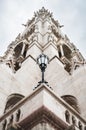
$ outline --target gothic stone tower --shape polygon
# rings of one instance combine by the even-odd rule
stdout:
[[[9,45],[3,57],[0,57],[0,97],[0,130],[65,130],[63,129],[70,130],[86,130],[86,120],[85,122],[86,114],[86,62],[81,54],[74,44],[70,42],[69,38],[61,32],[61,26],[58,21],[54,20],[52,13],[51,13],[43,7],[42,9],[35,13],[34,12],[34,17],[25,24],[25,30],[17,36],[15,40]],[[39,67],[36,62],[37,57],[41,54],[46,54],[49,58],[49,63],[45,72],[45,78],[48,83],[49,84],[43,83],[36,87],[38,83],[41,79],[41,72]]]

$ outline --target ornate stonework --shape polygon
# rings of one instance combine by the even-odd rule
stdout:
[[[38,11],[34,13],[34,15],[31,20],[28,20],[26,24],[22,24],[26,27],[22,33],[19,33],[15,40],[10,43],[4,56],[0,57],[0,92],[1,96],[0,105],[1,103],[0,110],[0,130],[58,130],[85,130],[86,128],[86,120],[85,122],[86,114],[86,61],[80,52],[76,47],[70,40],[67,35],[63,34],[61,30],[62,25],[58,22],[59,21],[54,19],[52,14],[48,10],[43,7],[43,8]],[[41,54],[46,54],[49,58],[49,63],[45,72],[45,78],[48,83],[44,84],[38,84],[41,78],[41,72],[36,62],[37,58]]]
[[[38,11],[35,13],[34,14],[34,18],[33,16],[32,20],[27,20],[29,21],[25,24],[25,31],[17,36],[15,40],[9,45],[7,51],[6,51],[4,56],[0,58],[1,63],[5,63],[11,67],[14,73],[18,69],[14,69],[16,68],[16,65],[21,67],[19,64],[21,64],[24,59],[20,58],[19,62],[15,57],[14,58],[15,50],[16,46],[22,42],[23,43],[28,45],[28,46],[36,41],[39,45],[42,45],[41,49],[42,51],[43,45],[47,45],[49,41],[50,42],[53,42],[51,43],[56,45],[54,46],[58,46],[57,51],[58,54],[59,52],[58,58],[62,60],[66,67],[65,68],[70,74],[74,69],[73,70],[74,62],[72,61],[76,60],[76,63],[82,63],[85,64],[85,60],[81,54],[80,54],[76,48],[73,43],[71,43],[67,35],[63,35],[62,36],[60,28],[64,25],[61,26],[58,21],[54,20],[52,13],[51,13],[43,7],[43,8]],[[68,54],[67,52],[68,50],[71,51],[71,54]],[[26,48],[27,52],[25,53],[28,53],[29,49],[30,48]],[[71,55],[70,59],[66,56],[68,55]],[[63,48],[64,46],[65,44],[65,48]],[[21,58],[21,54],[20,52],[20,56]],[[16,62],[18,61],[18,63]],[[80,68],[80,64],[79,65]]]

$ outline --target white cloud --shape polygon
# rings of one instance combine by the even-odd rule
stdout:
[[[6,49],[7,45],[11,43],[11,41],[13,41],[18,34],[19,33],[23,30],[23,26],[20,24],[25,23],[26,23],[29,18],[30,20],[33,16],[33,12],[38,10],[39,9],[43,6],[53,12],[55,19],[58,19],[61,24],[65,24],[64,25],[63,31],[67,34],[71,41],[72,42],[74,42],[77,47],[81,50],[82,54],[86,57],[86,43],[85,45],[86,39],[86,25],[85,27],[86,19],[85,13],[86,11],[86,1],[84,0],[1,0],[0,3],[0,56]]]

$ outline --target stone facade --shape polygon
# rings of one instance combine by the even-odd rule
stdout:
[[[12,128],[15,129],[22,129],[19,127],[24,127],[25,130],[34,130],[38,129],[41,130],[70,129],[75,129],[70,126],[76,126],[76,129],[85,130],[86,128],[86,121],[84,120],[86,117],[86,104],[85,106],[86,98],[86,61],[82,55],[72,42],[71,43],[67,35],[61,33],[61,28],[64,25],[60,25],[58,21],[54,20],[52,13],[51,13],[43,7],[38,12],[34,13],[34,17],[30,20],[29,19],[25,25],[24,23],[25,29],[23,33],[19,34],[16,38],[8,47],[3,57],[0,57],[0,71],[1,75],[0,80],[0,99],[1,97],[0,104],[1,104],[0,109],[0,116],[1,116],[0,120],[1,122],[0,127],[4,130]],[[43,53],[49,57],[49,63],[47,68],[45,72],[45,78],[48,82],[49,86],[43,85],[46,87],[40,86],[36,91],[36,87],[41,78],[41,72],[36,62],[38,56]],[[77,122],[78,123],[74,124],[75,117]],[[20,109],[22,111],[21,118],[20,115]],[[40,118],[35,119],[39,114]],[[17,126],[14,127],[13,124],[16,125],[17,122]],[[13,120],[18,120],[18,121],[13,122]],[[10,128],[9,123],[12,125]],[[42,111],[44,112],[42,117]],[[17,114],[17,117],[13,116]],[[37,113],[35,116],[35,111]],[[69,118],[68,114],[70,116],[70,120]],[[38,93],[39,91],[40,89],[40,93]],[[17,104],[15,103],[20,102]],[[32,121],[32,126],[31,124]]]

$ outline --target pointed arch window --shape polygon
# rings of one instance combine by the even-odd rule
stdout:
[[[12,94],[8,96],[6,104],[4,111],[5,114],[7,111],[8,111],[16,104],[21,100],[25,97],[24,96],[20,94]]]

